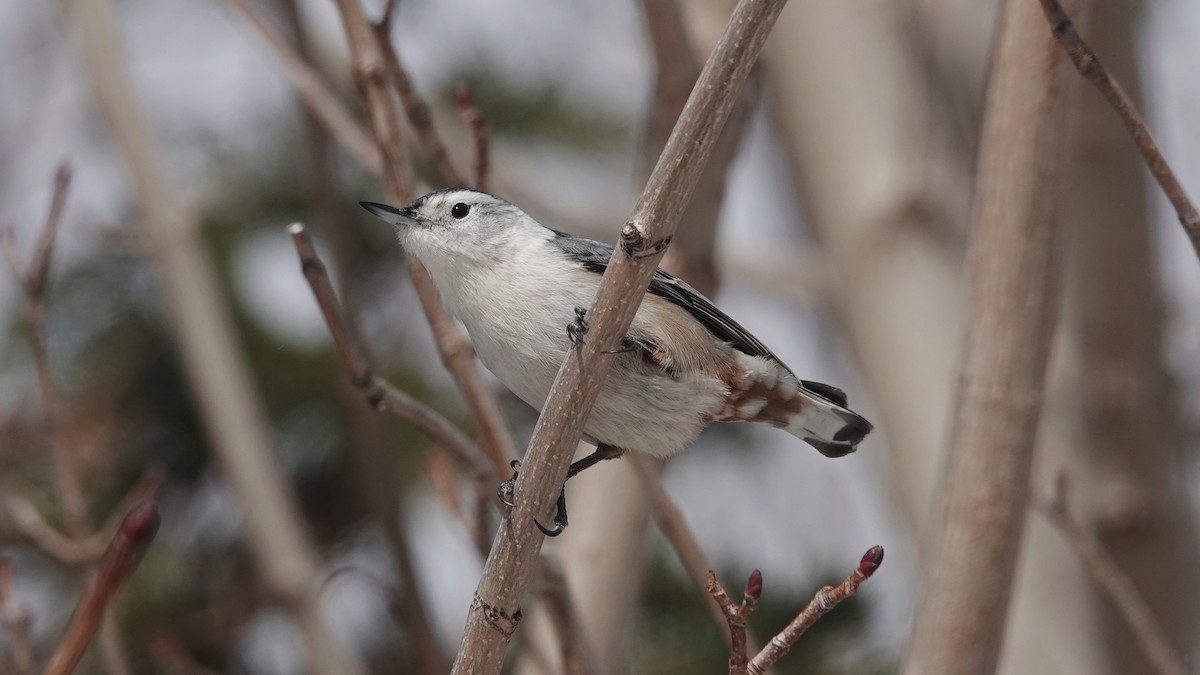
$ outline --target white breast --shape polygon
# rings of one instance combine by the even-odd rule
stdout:
[[[565,329],[575,317],[575,307],[590,307],[601,277],[549,255],[534,263],[517,255],[482,269],[453,274],[435,264],[429,269],[448,309],[465,324],[482,363],[520,399],[540,410],[571,344]],[[638,450],[661,456],[672,453],[691,441],[702,430],[701,419],[721,409],[726,388],[717,378],[696,372],[674,379],[647,365],[638,354],[619,355],[584,431],[591,439],[631,450]]]

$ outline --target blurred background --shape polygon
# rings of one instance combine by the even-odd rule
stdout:
[[[215,273],[216,302],[233,327],[254,416],[302,519],[315,566],[311,591],[322,621],[366,672],[437,672],[455,650],[483,561],[449,485],[461,484],[435,445],[406,422],[366,411],[348,384],[284,227],[295,220],[313,225],[342,297],[379,374],[472,433],[473,421],[439,355],[390,229],[357,209],[358,199],[385,200],[382,184],[300,102],[275,53],[230,2],[211,0],[0,2],[0,225],[12,229],[21,260],[31,258],[51,199],[55,168],[66,162],[72,174],[44,302],[49,363],[61,396],[58,431],[48,438],[21,285],[0,282],[0,497],[0,553],[11,565],[10,602],[27,612],[36,663],[49,657],[80,595],[80,566],[49,555],[17,521],[15,503],[32,505],[55,531],[72,532],[55,476],[54,444],[76,469],[91,531],[97,531],[149,469],[162,472],[160,534],[120,597],[111,636],[129,663],[92,648],[80,672],[308,673],[309,633],[255,552],[264,539],[215,444],[224,442],[197,390],[178,300],[188,288],[165,289],[164,271],[189,262],[161,254],[174,227]],[[777,672],[884,673],[896,670],[908,637],[929,517],[949,431],[965,307],[964,260],[978,131],[997,3],[974,0],[796,0],[784,11],[714,160],[717,174],[680,227],[681,256],[716,274],[693,280],[804,378],[837,384],[878,429],[854,456],[828,461],[788,434],[745,426],[715,427],[664,469],[664,483],[731,592],[754,567],[763,570],[766,590],[752,626],[763,640],[783,626],[820,585],[843,578],[869,546],[883,544],[888,562],[862,592],[819,623]],[[1069,188],[1062,197],[1064,290],[1039,437],[1034,493],[1047,495],[1057,475],[1069,476],[1071,510],[1101,536],[1191,664],[1200,622],[1200,556],[1195,531],[1200,404],[1200,273],[1172,212],[1148,179],[1124,130],[1094,90],[1082,88],[1071,114]],[[654,118],[664,36],[655,32],[666,2],[401,0],[392,23],[393,43],[459,168],[470,167],[473,141],[453,102],[463,82],[492,130],[490,188],[550,227],[611,242],[631,210],[658,149]],[[640,486],[623,459],[589,470],[569,491],[572,528],[545,548],[562,566],[598,673],[716,673],[726,671],[726,650],[706,604],[653,524]],[[1001,669],[1012,673],[1133,673],[1146,669],[1119,620],[1055,529],[1030,514]],[[1096,2],[1081,29],[1119,80],[1142,102],[1148,122],[1186,187],[1200,186],[1198,47],[1200,4],[1186,0]],[[344,29],[334,0],[256,0],[250,4],[286,43],[295,46],[360,120]],[[97,103],[96,21],[115,31],[106,51],[129,78],[142,146],[158,169],[154,184],[130,170],[130,146]],[[513,673],[561,672],[553,622],[532,596],[509,663]],[[702,63],[732,9],[724,0],[680,0],[678,7],[694,63]],[[537,416],[489,377],[518,449],[523,449]],[[414,144],[419,193],[439,187]],[[432,637],[413,634],[412,607],[422,607]],[[387,458],[372,468],[355,449],[370,446]],[[371,474],[389,488],[382,517]],[[13,649],[11,624],[3,624],[0,653]],[[365,0],[367,17],[378,18],[384,3]]]

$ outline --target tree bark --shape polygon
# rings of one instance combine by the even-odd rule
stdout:
[[[997,668],[1025,519],[1035,440],[1057,296],[1055,200],[1065,134],[1065,113],[1073,80],[1064,86],[1065,61],[1036,4],[1020,0],[1007,0],[1003,6],[992,64],[975,195],[975,221],[968,252],[969,318],[956,415],[933,549],[925,565],[926,580],[904,673],[994,673]]]

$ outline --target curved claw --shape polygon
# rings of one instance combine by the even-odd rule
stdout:
[[[567,335],[572,345],[577,347],[584,343],[583,337],[586,333],[588,329],[588,324],[586,320],[587,309],[576,305],[575,310],[575,319],[567,325],[566,330]]]
[[[516,480],[518,475],[521,464],[519,460],[510,460],[510,466],[513,470],[513,474],[511,478],[500,483],[497,489],[497,496],[500,501],[508,507],[515,507],[515,501],[514,497]]]
[[[538,529],[547,537],[555,537],[560,535],[565,529],[565,523],[555,522],[552,528],[544,527],[535,517],[534,522]]]

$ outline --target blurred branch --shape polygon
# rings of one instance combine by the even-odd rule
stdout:
[[[100,559],[106,549],[110,538],[101,533],[94,534],[84,538],[75,538],[64,535],[51,526],[32,503],[25,498],[9,494],[2,499],[3,507],[16,531],[27,541],[49,557],[65,565],[74,566],[87,565]]]
[[[713,597],[719,610],[726,621],[729,634],[731,655],[729,661],[729,675],[746,675],[748,659],[747,651],[747,626],[749,617],[756,608],[758,599],[761,595],[763,582],[761,572],[755,568],[749,576],[745,586],[742,604],[735,605],[717,579],[714,571],[709,570],[706,575],[706,591]]]
[[[10,664],[14,675],[31,675],[33,671],[33,651],[30,636],[30,617],[26,608],[17,605],[11,595],[12,565],[8,559],[0,557],[0,618],[7,632],[10,651]]]
[[[463,120],[467,125],[471,132],[474,143],[475,156],[474,173],[474,189],[483,192],[488,192],[488,178],[490,163],[489,129],[485,118],[472,101],[469,87],[464,82],[456,89],[455,103]]]
[[[43,546],[43,551],[55,551],[84,564],[83,577],[85,581],[95,577],[95,568],[85,558],[97,556],[87,545],[93,531],[87,511],[87,502],[75,461],[77,454],[69,445],[64,427],[62,400],[50,361],[45,316],[45,288],[62,212],[70,183],[71,174],[68,166],[64,163],[56,171],[51,205],[29,269],[22,273],[13,237],[8,232],[0,242],[14,274],[24,293],[30,345],[34,355],[42,406],[42,424],[54,466],[54,486],[70,539],[63,537],[47,525],[33,506],[20,500],[7,503],[16,523],[31,540]],[[101,638],[103,655],[110,675],[124,675],[129,672],[128,659],[114,618],[108,614],[104,618]],[[104,544],[93,544],[95,549]]]
[[[538,596],[546,607],[552,624],[557,632],[557,643],[561,649],[562,671],[568,675],[588,675],[597,672],[580,617],[570,595],[566,577],[560,564],[554,557],[542,556],[538,567],[539,573],[534,585]]]
[[[159,525],[159,515],[153,502],[136,507],[127,514],[115,536],[98,574],[81,600],[63,637],[45,670],[45,675],[67,675],[73,671],[99,626],[101,617],[118,591],[136,567],[146,549],[153,540]]]
[[[497,474],[490,469],[481,450],[444,417],[398,390],[382,378],[375,375],[357,343],[348,332],[341,308],[325,267],[318,255],[312,241],[303,225],[295,222],[288,228],[297,252],[304,275],[308,282],[335,344],[335,349],[348,373],[353,386],[359,390],[373,409],[386,410],[412,423],[436,442],[473,478],[495,476],[502,480],[508,475]]]
[[[433,125],[432,117],[426,104],[416,93],[406,71],[399,60],[398,55],[390,38],[390,22],[394,5],[390,2],[381,21],[371,26],[375,41],[382,55],[389,80],[398,95],[411,128],[442,184],[447,187],[465,187],[468,183],[453,165],[445,145]]]
[[[1184,675],[1189,672],[1166,638],[1149,606],[1139,593],[1134,582],[1108,553],[1096,535],[1082,523],[1070,515],[1067,508],[1067,479],[1064,473],[1057,478],[1053,498],[1034,499],[1033,507],[1056,527],[1084,564],[1096,585],[1108,596],[1128,625],[1137,644],[1157,673],[1165,675]]]
[[[394,60],[395,53],[385,35],[369,26],[358,0],[338,0],[361,99],[368,112],[376,140],[385,158],[383,179],[388,197],[394,203],[403,204],[413,200],[412,184],[394,163],[409,167],[409,158],[403,150],[396,109],[383,74],[385,52]],[[486,385],[475,364],[473,347],[439,303],[437,293],[425,268],[413,256],[408,256],[408,269],[433,333],[443,362],[451,373],[464,397],[478,426],[483,448],[499,474],[504,474],[515,453],[494,397]],[[397,58],[392,70],[400,69]]]
[[[903,672],[911,675],[942,672],[987,673],[997,668],[1024,526],[1035,438],[1058,297],[1058,228],[1055,219],[1069,97],[1060,92],[1076,80],[1064,77],[1056,44],[1038,28],[1042,20],[1037,8],[1022,0],[1009,0],[1004,4],[994,50],[976,186],[974,223],[968,253],[969,300],[967,329],[949,463],[944,471],[937,532],[926,569],[925,591],[917,612],[914,633]]]
[[[878,570],[884,560],[884,549],[877,545],[865,552],[857,568],[836,587],[826,586],[820,589],[800,613],[755,656],[750,660],[746,670],[750,675],[762,675],[766,669],[788,653],[802,635],[818,620],[839,604],[857,592],[858,588]]]
[[[247,529],[245,540],[270,593],[294,619],[303,637],[311,671],[355,675],[362,672],[360,664],[329,629],[315,604],[319,559],[305,530],[299,510],[273,457],[262,404],[256,394],[245,359],[238,345],[227,302],[222,296],[217,274],[196,234],[197,219],[186,205],[174,199],[177,193],[167,181],[152,137],[137,105],[137,98],[120,59],[108,0],[76,0],[60,3],[82,45],[78,61],[89,80],[99,109],[130,169],[140,207],[140,224],[151,245],[183,365],[223,475],[238,498]]]
[[[1142,117],[1122,87],[1108,72],[1092,49],[1082,40],[1070,18],[1057,0],[1041,0],[1041,5],[1053,35],[1070,57],[1078,72],[1091,82],[1109,102],[1132,136],[1150,171],[1169,199],[1185,232],[1192,244],[1196,254],[1200,259],[1200,216],[1151,135]]]
[[[334,135],[351,156],[361,165],[377,176],[383,172],[383,157],[368,133],[347,109],[316,70],[311,66],[277,34],[246,0],[225,0],[252,30],[258,34],[264,44],[276,59],[299,96],[309,109]]]
[[[73,536],[84,536],[91,530],[87,520],[87,507],[73,458],[62,437],[62,401],[49,358],[45,314],[45,287],[63,208],[69,187],[71,174],[67,165],[63,164],[56,171],[51,205],[34,254],[28,269],[23,270],[12,231],[6,229],[0,241],[12,273],[24,294],[24,311],[39,384],[42,425],[54,466],[55,490],[62,507],[67,528]]]
[[[650,458],[633,454],[629,459],[645,493],[649,498],[653,516],[660,530],[672,547],[691,581],[702,594],[711,594],[708,577],[712,566],[682,513],[663,486],[660,473]],[[724,635],[727,645],[733,646],[733,638],[726,615],[721,612],[722,608],[706,603],[713,615],[714,621]],[[757,651],[757,642],[751,633],[741,638],[749,651]]]
[[[545,404],[514,490],[516,503],[507,524],[499,530],[470,609],[454,673],[497,673],[502,668],[510,638],[520,619],[519,606],[544,539],[533,522],[549,513],[557,498],[584,425],[613,360],[603,353],[619,344],[639,306],[650,278],[670,241],[740,89],[783,5],[783,0],[741,0],[703,72],[629,221],[624,227],[589,314],[588,339],[566,357]]]

